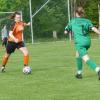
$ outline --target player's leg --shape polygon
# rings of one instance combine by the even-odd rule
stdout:
[[[23,42],[22,42],[18,44],[18,49],[23,53],[24,57],[24,66],[28,66],[29,62],[29,54],[28,50],[25,46]]]
[[[24,61],[23,64],[24,64],[24,68],[23,68],[23,71],[25,74],[30,74],[31,73],[31,69],[30,66],[28,65],[29,64],[29,52],[28,52],[28,49],[25,46],[23,42],[18,43],[18,48],[23,54],[24,55]],[[27,69],[27,70],[26,69]],[[26,70],[26,71],[25,71]]]
[[[95,70],[97,65],[96,66],[95,62],[90,59],[87,53],[88,48],[86,47],[88,46],[80,46],[79,48],[78,46],[78,51],[80,56],[83,60],[84,62],[85,60],[86,64],[88,64],[90,67],[91,68]]]
[[[29,55],[28,51],[26,47],[22,47],[18,49],[24,54],[24,66],[28,66],[29,60]]]
[[[90,66],[90,68],[94,70],[98,73],[99,73],[99,81],[100,79],[100,69],[92,59],[90,59],[87,53],[87,51],[90,46],[91,45],[87,46],[78,46],[77,48],[80,56],[86,64]]]
[[[90,46],[88,47],[89,46],[85,47],[81,47],[79,51],[80,57],[82,57],[83,61],[88,65],[89,65],[91,69],[95,70],[98,74],[99,76],[99,81],[100,79],[100,69],[92,59],[91,60],[87,53],[87,51]]]
[[[98,67],[94,61],[90,59],[88,55],[87,54],[82,57],[82,58],[86,63],[86,64],[90,66],[90,68],[94,70],[98,73],[99,79],[100,81],[100,67]]]
[[[83,60],[84,60],[86,64],[90,66],[90,68],[96,71],[97,73],[100,69],[99,66],[98,68],[95,62],[91,59],[90,58],[87,53],[87,51],[90,46],[89,47],[87,46],[84,48],[83,49],[81,52],[81,56]]]
[[[91,59],[90,58],[88,55],[89,54],[84,55],[82,58],[85,62],[86,64],[90,66],[90,68],[98,72],[97,68],[98,70],[98,68],[95,62]]]
[[[6,52],[3,57],[2,60],[2,64],[1,71],[4,72],[5,71],[5,67],[8,61],[10,54],[9,54]]]
[[[76,59],[77,67],[77,71],[76,78],[81,79],[82,77],[82,59],[79,55],[79,53],[80,52],[76,51]]]
[[[16,48],[16,44],[12,42],[8,42],[6,49],[6,53],[4,55],[2,59],[2,64],[1,71],[4,72],[5,71],[5,67],[12,52],[13,53],[14,52]]]

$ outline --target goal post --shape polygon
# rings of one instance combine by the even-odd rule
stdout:
[[[74,16],[75,18],[75,14],[76,4],[76,0],[67,0],[67,4],[68,16],[68,22],[70,22],[70,21]],[[70,42],[72,39],[72,35],[73,34],[69,33],[69,38]]]
[[[34,38],[33,34],[34,36],[33,29],[33,19],[45,6],[52,0],[47,0],[36,12],[32,14],[32,3],[31,5],[32,1],[33,0],[29,0],[30,12],[30,20],[31,28],[31,32],[32,44],[34,43]]]

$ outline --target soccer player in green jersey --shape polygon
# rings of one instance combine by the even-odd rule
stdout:
[[[100,81],[100,69],[92,59],[88,56],[87,51],[90,47],[91,45],[91,40],[89,35],[89,31],[91,30],[98,34],[100,34],[100,31],[95,27],[93,25],[90,20],[89,20],[85,18],[84,17],[84,9],[82,7],[78,7],[76,10],[76,18],[73,18],[68,24],[65,28],[65,32],[63,33],[67,34],[68,32],[72,32],[74,37],[74,42],[76,50],[76,57],[77,67],[77,71],[76,78],[81,79],[82,79],[82,59],[87,65],[91,66],[89,67],[91,68],[97,72],[99,79]]]

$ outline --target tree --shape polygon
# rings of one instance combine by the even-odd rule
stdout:
[[[33,20],[34,36],[38,38],[43,37],[51,37],[53,31],[57,31],[60,36],[62,36],[64,29],[64,28],[68,21],[67,16],[68,16],[67,13],[67,0],[51,0],[49,4],[43,9],[41,10],[43,11],[39,12],[37,16],[35,16]],[[17,11],[21,10],[23,13],[23,20],[27,21],[27,23],[30,19],[29,12],[29,0],[0,0],[0,11]],[[87,17],[92,20],[95,25],[99,24],[98,23],[98,6],[97,6],[100,1],[96,0],[76,0],[77,7],[78,6],[83,6],[85,8],[86,14]],[[42,4],[48,0],[32,0],[32,11],[33,13],[38,9],[40,8]],[[27,40],[30,36],[31,39],[30,31],[29,27],[28,29],[27,27],[25,30],[25,37]],[[73,0],[69,0],[71,1]]]

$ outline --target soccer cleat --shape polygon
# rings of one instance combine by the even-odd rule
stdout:
[[[75,78],[76,77],[78,79],[82,79],[82,74],[76,74]]]
[[[99,69],[98,73],[99,81],[100,79],[100,71]]]
[[[1,67],[1,72],[5,72],[5,67]]]

